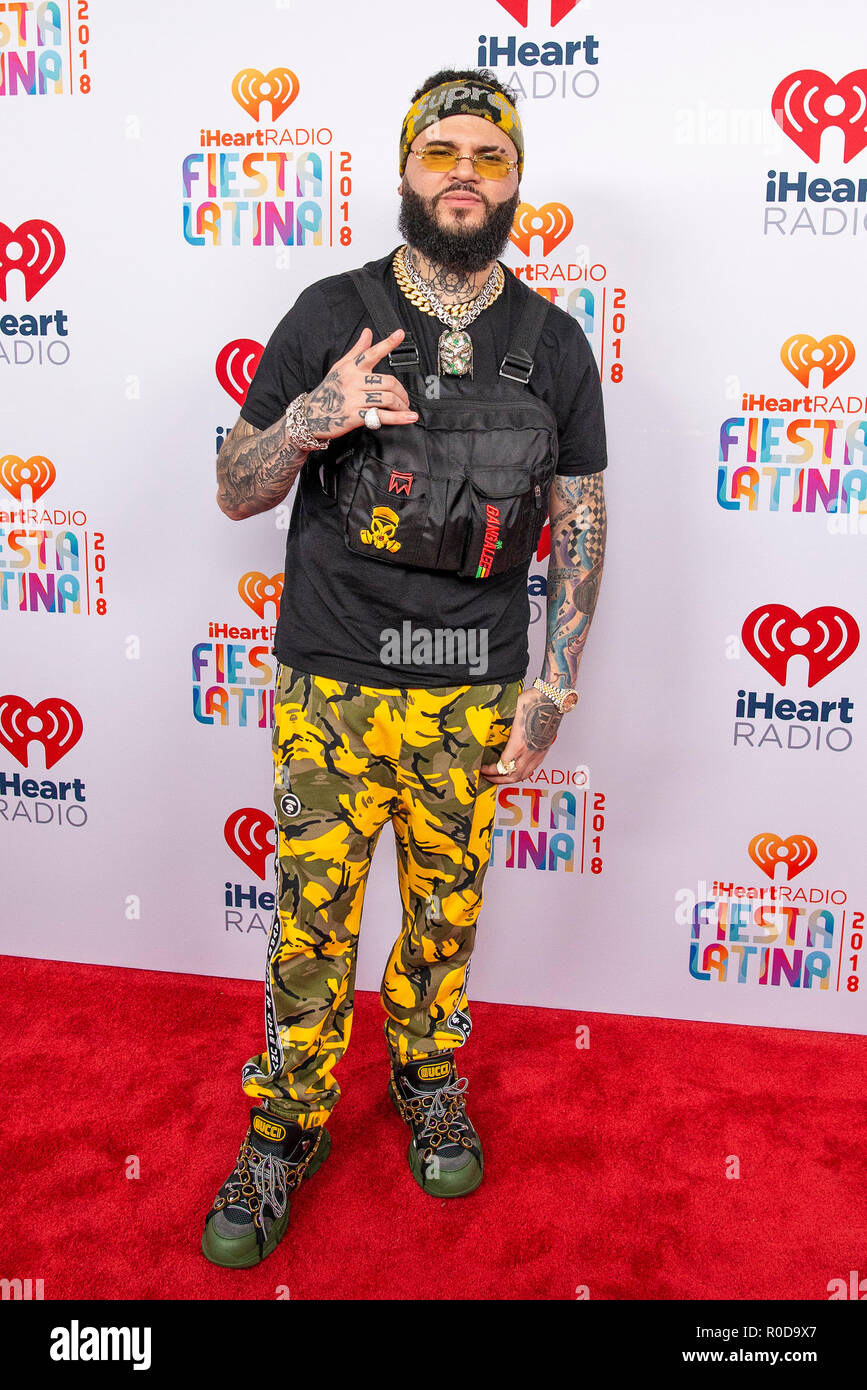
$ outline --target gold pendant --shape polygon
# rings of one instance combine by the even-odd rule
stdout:
[[[469,334],[462,330],[448,329],[439,337],[438,350],[438,375],[466,376],[473,377],[473,345]]]

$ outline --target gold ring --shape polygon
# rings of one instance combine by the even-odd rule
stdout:
[[[511,759],[508,763],[504,764],[500,758],[497,763],[497,772],[501,775],[507,775],[515,771],[516,765],[516,759]]]

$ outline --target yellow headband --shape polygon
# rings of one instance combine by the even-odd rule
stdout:
[[[475,115],[489,120],[504,130],[516,147],[518,158],[518,177],[522,176],[524,151],[522,126],[516,109],[506,96],[482,84],[455,81],[444,83],[428,91],[411,106],[404,119],[400,139],[399,170],[403,175],[411,145],[418,134],[435,122],[460,114]]]

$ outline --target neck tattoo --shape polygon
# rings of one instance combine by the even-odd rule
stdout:
[[[457,269],[449,269],[429,260],[414,248],[408,247],[404,258],[413,268],[418,275],[443,303],[467,303],[477,296],[489,276],[491,267],[486,267],[482,272],[472,273]]]

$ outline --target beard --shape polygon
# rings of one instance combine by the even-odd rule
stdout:
[[[517,190],[511,199],[500,203],[492,203],[474,188],[486,209],[485,220],[478,226],[445,228],[436,220],[436,202],[447,193],[457,191],[462,185],[455,185],[432,199],[427,199],[418,194],[404,182],[398,228],[408,245],[422,254],[426,259],[452,273],[473,274],[483,269],[501,256],[508,242],[520,196]]]

